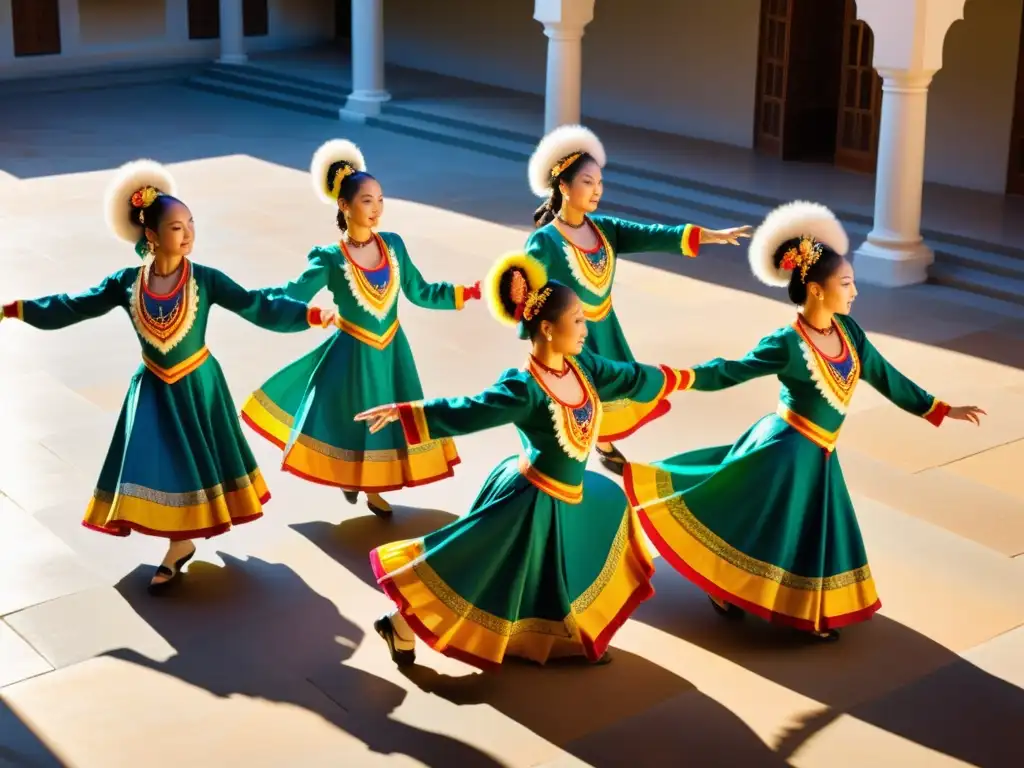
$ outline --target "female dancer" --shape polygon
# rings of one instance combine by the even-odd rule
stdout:
[[[676,226],[647,225],[605,216],[594,216],[603,193],[602,170],[607,158],[602,143],[590,130],[578,125],[559,126],[541,140],[529,162],[529,183],[534,194],[547,200],[533,214],[537,228],[527,241],[526,252],[543,263],[553,278],[573,288],[581,299],[590,328],[587,349],[610,360],[631,362],[635,360],[613,309],[611,293],[616,269],[616,254],[642,252],[679,252],[692,259],[704,244],[738,244],[738,238],[750,236],[748,226],[716,231],[689,224]],[[603,466],[620,475],[626,458],[612,444],[669,411],[670,402],[663,400],[647,403],[619,400],[605,404],[605,415],[597,448]]]
[[[506,653],[542,663],[557,656],[580,655],[599,662],[614,633],[643,600],[651,595],[652,562],[624,493],[611,479],[584,469],[600,428],[603,400],[627,397],[642,404],[663,398],[676,389],[682,374],[671,369],[610,361],[583,350],[588,331],[582,303],[571,288],[547,279],[545,268],[531,257],[513,254],[499,261],[486,278],[489,305],[498,320],[514,326],[532,343],[532,354],[523,370],[506,370],[494,386],[475,396],[382,406],[356,416],[376,431],[396,422],[411,446],[515,423],[524,447],[523,455],[506,459],[490,474],[467,516],[423,538],[384,545],[371,552],[371,563],[380,585],[399,609],[374,623],[399,666],[414,662],[414,634],[438,651],[482,668],[500,664]]]
[[[46,331],[63,328],[121,307],[128,312],[142,347],[142,365],[133,376],[103,468],[83,522],[87,528],[123,537],[133,531],[169,539],[168,553],[152,578],[150,589],[155,592],[170,583],[196,552],[192,539],[220,535],[234,525],[257,519],[270,495],[243,433],[222,370],[204,343],[210,308],[216,303],[271,331],[294,332],[334,323],[334,315],[288,298],[272,298],[259,291],[246,291],[220,271],[191,262],[195,231],[191,212],[174,194],[174,182],[167,170],[153,161],[141,160],[123,166],[106,193],[107,224],[116,236],[134,244],[144,265],[119,270],[90,290],[77,295],[60,294],[4,305],[2,314]]]
[[[241,414],[248,425],[283,450],[282,469],[313,482],[342,487],[349,502],[356,503],[359,491],[366,493],[368,508],[379,516],[389,516],[392,510],[380,493],[429,483],[452,476],[459,459],[452,439],[432,440],[409,451],[397,426],[372,435],[353,421],[356,414],[383,402],[414,400],[424,396],[411,350],[398,319],[397,301],[399,289],[416,305],[431,309],[460,310],[467,300],[480,298],[479,284],[468,287],[426,282],[412,261],[399,234],[374,232],[384,209],[380,183],[367,172],[362,152],[348,140],[331,140],[320,147],[312,158],[311,176],[318,195],[337,209],[337,225],[344,236],[338,243],[314,248],[308,256],[309,266],[297,279],[279,289],[286,295],[306,301],[327,286],[338,309],[340,330],[310,353],[282,369],[249,398]]]
[[[713,392],[765,375],[777,375],[782,385],[778,410],[760,420],[733,444],[689,452],[650,466],[628,463],[625,472],[626,489],[654,545],[671,564],[709,594],[714,608],[728,617],[741,617],[744,611],[810,632],[819,639],[837,640],[839,627],[868,619],[880,606],[850,497],[834,449],[857,382],[864,379],[897,406],[938,426],[946,417],[978,424],[982,411],[975,406],[951,407],[928,394],[889,365],[848,313],[857,294],[852,265],[845,259],[849,238],[830,210],[814,203],[794,202],[772,211],[754,235],[748,255],[755,275],[768,285],[788,288],[790,300],[801,308],[795,321],[767,336],[741,360],[714,359],[687,372],[685,388]]]

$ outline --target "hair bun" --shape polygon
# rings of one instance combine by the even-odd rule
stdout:
[[[522,252],[512,252],[501,257],[491,268],[483,284],[488,306],[494,318],[506,326],[515,327],[520,322],[515,313],[516,307],[524,301],[528,292],[538,290],[548,282],[547,271],[540,261]]]
[[[158,162],[148,159],[139,159],[125,164],[120,167],[107,187],[104,206],[107,226],[113,235],[122,240],[135,244],[144,236],[144,228],[132,214],[135,209],[132,200],[134,194],[150,186],[163,194],[176,195],[176,183],[168,169]]]
[[[528,179],[531,190],[537,197],[544,198],[549,196],[551,191],[551,171],[557,163],[573,153],[582,152],[589,154],[602,169],[606,163],[606,155],[604,147],[596,135],[589,129],[581,125],[563,125],[552,130],[540,140],[529,161],[528,168]]]
[[[346,139],[332,139],[322,144],[316,151],[312,157],[310,168],[311,179],[317,196],[327,204],[337,205],[337,197],[336,190],[332,188],[333,179],[328,180],[327,176],[330,168],[337,163],[343,163],[347,165],[355,172],[366,172],[366,165],[364,156],[356,144]]]
[[[779,268],[780,246],[788,241],[804,237],[809,237],[826,246],[840,255],[845,256],[849,248],[849,240],[846,231],[833,212],[824,205],[806,201],[795,201],[780,206],[767,215],[752,237],[748,249],[748,258],[752,272],[761,282],[773,287],[787,287],[790,282],[793,272]]]

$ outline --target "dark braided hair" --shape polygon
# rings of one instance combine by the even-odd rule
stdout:
[[[342,180],[339,191],[338,199],[349,203],[353,201],[366,181],[375,180],[372,175],[364,171],[353,171]],[[331,164],[326,173],[326,185],[328,189],[332,189],[337,174],[352,166],[348,162],[340,161]],[[347,231],[347,221],[339,206],[336,217],[337,228],[343,233]]]
[[[590,154],[583,152],[578,158],[569,165],[558,175],[550,179],[551,192],[547,200],[535,210],[533,217],[536,228],[540,228],[554,220],[563,203],[563,199],[560,187],[561,183],[571,184],[588,162],[597,162]]]

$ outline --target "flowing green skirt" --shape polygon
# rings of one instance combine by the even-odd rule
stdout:
[[[353,421],[358,413],[380,405],[421,400],[423,393],[412,353],[401,327],[390,342],[381,350],[344,332],[336,332],[308,354],[279,371],[248,399],[242,410],[243,420],[254,430],[283,450],[282,469],[313,482],[368,492],[381,492],[426,484],[452,476],[459,459],[453,440],[441,439],[408,449],[400,424],[391,424],[371,435],[365,423]]]
[[[828,454],[772,413],[759,421],[733,445],[691,451],[652,465],[628,464],[624,476],[627,492],[652,542],[669,563],[706,592],[763,618],[807,630],[825,631],[867,619],[880,607],[855,513],[836,454]]]
[[[215,536],[235,525],[261,517],[263,504],[271,497],[239,425],[237,412],[219,364],[211,356],[197,370],[169,385],[143,366],[133,376],[98,483],[83,522],[86,527],[108,534],[126,536],[132,531],[178,540]]]
[[[629,400],[620,400],[604,402],[600,438],[601,442],[612,442],[629,436],[646,424],[668,413],[671,407],[669,400],[663,398],[647,403],[640,403]],[[588,321],[588,334],[585,344],[587,349],[599,355],[618,362],[636,362],[613,309],[602,321]]]
[[[506,653],[542,663],[558,656],[583,655],[592,660],[600,658],[615,632],[643,600],[652,595],[653,566],[633,512],[620,488],[608,478],[588,471],[584,479],[583,501],[575,506],[555,499],[532,485],[520,472],[514,456],[501,463],[489,476],[468,515],[424,537],[382,545],[369,554],[378,583],[398,607],[418,636],[435,650],[484,669],[501,663]]]

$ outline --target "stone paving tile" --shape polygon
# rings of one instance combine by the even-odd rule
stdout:
[[[50,671],[54,668],[5,622],[0,619],[0,689],[12,684]]]

